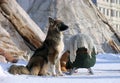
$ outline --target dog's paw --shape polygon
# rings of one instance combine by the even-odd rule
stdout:
[[[59,72],[58,71],[57,76],[61,76],[65,75],[61,72],[63,71]]]
[[[57,77],[59,75],[55,74],[52,74],[53,77]]]
[[[67,72],[67,69],[65,67],[61,67],[62,72]]]
[[[63,73],[59,73],[58,76],[64,76],[64,74]]]

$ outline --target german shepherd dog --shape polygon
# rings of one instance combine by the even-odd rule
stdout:
[[[45,41],[43,43],[42,47],[38,48],[35,52],[33,56],[31,58],[27,66],[28,70],[29,68],[32,74],[46,75],[48,70],[48,68],[46,67],[48,67],[52,70],[51,72],[53,76],[57,75],[56,72],[56,67],[58,71],[58,75],[62,75],[62,73],[60,63],[60,59],[62,55],[61,53],[63,50],[64,49],[63,36],[61,32],[69,28],[68,27],[68,26],[63,23],[63,22],[59,20],[55,20],[49,17],[49,27],[47,35]]]
[[[48,73],[48,68],[51,68],[52,71],[51,72],[53,76],[56,76],[57,75],[56,70],[58,70],[58,75],[62,75],[62,73],[60,63],[60,59],[62,55],[61,53],[63,50],[64,49],[63,36],[61,32],[69,28],[68,27],[68,26],[64,24],[61,20],[56,20],[52,18],[49,17],[49,25],[48,32],[46,38],[41,47],[36,50],[30,59],[26,67],[25,66],[25,70],[27,69],[29,72],[29,74],[34,75],[47,75]],[[14,66],[13,66],[9,68],[10,72],[10,73],[14,74]]]

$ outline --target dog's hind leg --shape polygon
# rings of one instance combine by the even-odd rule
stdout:
[[[30,70],[30,74],[33,75],[38,75],[40,70],[40,64],[35,64],[37,65],[33,65]]]
[[[39,73],[40,76],[45,76],[49,75],[48,70],[48,63],[44,63],[42,67],[41,68],[40,72]]]

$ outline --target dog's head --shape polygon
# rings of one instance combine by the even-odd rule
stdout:
[[[50,17],[49,18],[49,25],[50,27],[49,28],[53,30],[62,31],[66,30],[67,28],[68,30],[68,26],[64,24],[65,23],[60,20],[56,20]]]

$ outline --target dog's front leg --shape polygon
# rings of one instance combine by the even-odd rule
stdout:
[[[51,71],[53,76],[56,76],[56,72],[55,69],[56,71],[55,64],[51,64],[51,68],[52,70]]]
[[[56,64],[56,70],[58,71],[58,75],[61,76],[63,76],[63,74],[61,70],[60,60],[58,60]]]

